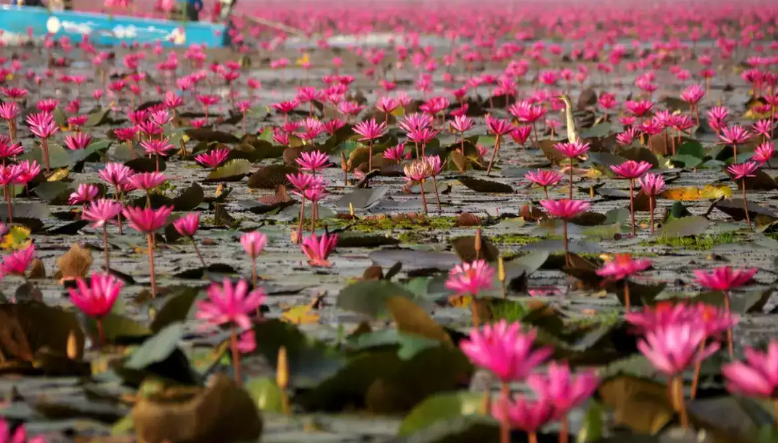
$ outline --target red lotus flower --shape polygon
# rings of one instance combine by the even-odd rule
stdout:
[[[327,258],[334,250],[337,244],[338,236],[337,234],[329,234],[325,232],[320,238],[313,233],[309,236],[303,237],[301,247],[302,251],[308,258],[308,264],[313,267],[327,267],[331,266]]]
[[[296,158],[296,162],[301,168],[301,169],[315,172],[321,169],[329,163],[329,156],[319,151],[315,151],[311,152],[302,152],[297,160]]]
[[[567,158],[573,159],[578,157],[584,154],[589,151],[590,147],[589,143],[584,143],[579,140],[571,143],[570,142],[558,143],[554,145],[554,148]]]
[[[551,362],[548,366],[546,374],[532,373],[527,379],[527,383],[540,398],[548,399],[552,405],[557,418],[566,416],[570,410],[586,401],[594,392],[600,384],[600,380],[592,370],[584,371],[574,374],[568,365]]]
[[[772,157],[774,153],[774,145],[769,142],[764,142],[756,147],[751,159],[757,162],[761,165],[769,162]]]
[[[163,227],[166,223],[168,218],[173,211],[172,207],[164,206],[158,209],[149,208],[127,207],[121,212],[127,219],[131,227],[143,234],[152,234],[157,230]]]
[[[719,349],[719,343],[713,343],[706,346],[702,344],[706,338],[705,330],[689,323],[675,323],[647,332],[645,338],[638,343],[638,348],[654,366],[657,370],[670,377],[675,377],[682,373],[690,366],[705,359]]]
[[[596,271],[597,275],[608,278],[612,280],[619,280],[624,279],[643,271],[651,267],[653,263],[649,260],[633,260],[629,254],[617,254],[613,260],[609,261],[601,268]]]
[[[353,129],[356,134],[361,135],[360,141],[370,140],[371,141],[381,137],[386,133],[388,129],[385,123],[378,124],[375,119],[370,119],[372,120],[362,122],[355,125]]]
[[[198,229],[200,220],[200,212],[193,212],[179,218],[173,222],[174,227],[179,234],[184,237],[193,237]]]
[[[17,250],[7,256],[3,256],[2,261],[0,264],[0,275],[16,275],[23,276],[33,259],[35,254],[35,244],[31,244],[25,248]]]
[[[228,157],[231,152],[229,148],[217,148],[209,151],[205,153],[199,154],[195,156],[195,161],[201,165],[215,169],[225,161]]]
[[[464,263],[461,265],[456,265],[449,273],[448,278],[445,284],[446,288],[454,292],[459,295],[467,295],[477,296],[481,291],[492,288],[493,284],[494,271],[485,260],[477,260],[470,263]]]
[[[207,289],[208,300],[197,302],[197,309],[196,318],[203,320],[209,325],[219,325],[227,323],[231,323],[241,328],[251,328],[251,323],[247,315],[255,310],[266,300],[266,295],[263,289],[258,288],[250,292],[248,290],[248,284],[245,280],[241,280],[235,285],[226,277],[221,284],[213,282]]]
[[[778,398],[778,342],[772,340],[768,345],[765,353],[752,348],[746,348],[745,353],[745,361],[728,363],[723,366],[721,371],[727,382],[727,387],[730,392],[737,394],[772,399]]]
[[[117,279],[113,276],[100,273],[94,273],[90,277],[88,282],[81,278],[76,279],[76,288],[68,288],[70,301],[80,310],[90,317],[99,319],[106,316],[110,312],[124,285],[122,281]]]
[[[710,273],[700,270],[695,270],[694,273],[698,284],[706,288],[716,291],[722,291],[727,292],[749,283],[757,272],[757,268],[745,269],[739,269],[735,270],[729,266],[717,267]]]
[[[566,220],[570,220],[589,209],[590,205],[588,202],[575,200],[562,199],[560,200],[540,200],[540,203],[552,216]]]
[[[744,163],[731,165],[726,169],[732,175],[734,180],[744,179],[748,177],[755,177],[755,173],[759,166],[757,163],[749,161]]]
[[[71,135],[68,135],[65,139],[65,144],[68,149],[75,150],[86,149],[92,141],[92,137],[83,132],[79,132]]]
[[[513,131],[514,127],[512,123],[507,120],[495,118],[488,114],[485,118],[488,132],[496,135],[501,136],[509,134]]]
[[[617,166],[612,164],[610,168],[621,177],[632,180],[639,178],[647,171],[653,167],[650,163],[643,161],[637,162],[632,160],[628,160]]]
[[[82,219],[92,222],[92,227],[97,228],[101,228],[110,222],[115,222],[124,207],[119,203],[113,200],[99,199],[91,202],[89,206],[82,212]]]
[[[8,137],[0,135],[0,158],[4,159],[16,156],[22,154],[24,150],[22,145],[18,143],[12,143]]]
[[[59,131],[59,129],[53,119],[52,113],[44,112],[37,113],[34,113],[29,115],[26,120],[30,127],[32,133],[37,136],[43,139],[47,139]]]
[[[646,100],[642,100],[638,101],[629,101],[625,102],[625,106],[628,112],[633,115],[637,117],[643,117],[653,108],[654,104],[653,102]]]
[[[496,323],[486,325],[481,329],[472,329],[468,339],[462,340],[459,345],[462,351],[475,365],[486,369],[493,373],[503,382],[520,381],[525,380],[535,368],[547,360],[552,355],[552,349],[547,347],[535,348],[536,331],[530,330],[526,333],[521,333],[521,325],[517,323],[508,324],[504,319]]]
[[[748,130],[741,126],[735,125],[734,126],[726,127],[721,128],[721,133],[719,137],[722,141],[724,143],[731,145],[736,145],[745,143],[749,139],[751,135]]]
[[[71,193],[67,202],[72,205],[82,204],[82,205],[93,200],[101,192],[97,186],[90,184],[80,184],[75,192]]]

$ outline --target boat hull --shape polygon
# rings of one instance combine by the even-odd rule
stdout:
[[[199,22],[182,22],[154,19],[138,18],[130,16],[75,12],[71,11],[50,11],[44,8],[7,5],[0,5],[0,29],[9,33],[40,38],[50,34],[56,37],[68,36],[72,39],[80,41],[85,34],[94,44],[111,45],[138,43],[142,44],[159,42],[166,46],[187,46],[191,44],[205,45],[207,47],[221,47],[229,44],[225,25]]]

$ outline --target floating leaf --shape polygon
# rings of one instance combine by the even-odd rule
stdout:
[[[674,418],[674,412],[666,396],[667,386],[649,381],[627,376],[621,376],[603,382],[598,392],[605,406],[612,408],[615,412],[615,423],[629,427],[636,432],[646,434],[655,434]]]
[[[580,132],[579,136],[583,139],[594,138],[599,138],[607,136],[612,131],[612,127],[610,122],[603,122],[592,127],[584,130]]]
[[[437,323],[419,306],[407,297],[401,296],[391,296],[386,299],[386,307],[393,319],[399,331],[406,333],[413,334],[440,341],[450,345],[452,344],[451,338],[447,332]]]
[[[458,181],[468,188],[476,192],[485,193],[512,193],[514,192],[513,188],[509,185],[493,181],[479,179],[467,176],[458,177]]]
[[[72,333],[76,338],[76,355],[83,355],[84,341],[84,336],[78,321],[73,312],[66,311],[61,308],[50,307],[40,303],[27,303],[23,304],[10,304],[0,305],[0,349],[5,359],[13,358],[19,361],[33,361],[33,355],[43,348],[60,355],[67,355],[68,343],[68,338]]]
[[[103,332],[106,343],[136,343],[144,339],[152,334],[151,330],[145,326],[130,318],[114,313],[110,313],[102,319]],[[89,318],[86,322],[86,330],[94,340],[100,339],[97,326],[95,319]]]
[[[679,155],[691,156],[700,160],[704,159],[706,155],[705,150],[701,143],[695,140],[689,140],[685,142],[678,148],[677,153]]]
[[[732,199],[716,201],[713,207],[727,214],[737,221],[744,220],[745,218],[745,210],[742,198],[734,198]],[[759,216],[767,217],[771,219],[778,219],[778,213],[771,209],[761,206],[753,201],[747,200],[748,213],[752,220]]]
[[[387,307],[386,302],[390,297],[403,296],[411,299],[415,296],[403,287],[395,283],[385,280],[374,280],[372,281],[362,281],[354,283],[342,289],[338,295],[336,304],[338,308],[360,313],[375,318],[387,312]]]
[[[713,222],[701,216],[691,216],[673,220],[665,224],[662,229],[658,234],[659,236],[667,238],[684,237],[699,235],[706,231],[713,223]]]
[[[279,350],[281,346],[286,347],[290,378],[290,386],[294,388],[310,388],[318,385],[324,380],[329,379],[344,366],[345,360],[340,352],[316,340],[307,338],[295,325],[275,319],[267,319],[260,323],[256,323],[253,328],[257,338],[257,347],[253,353],[263,356],[270,364],[272,368],[276,369]]]
[[[761,169],[757,169],[754,173],[755,177],[749,177],[745,179],[746,190],[767,191],[778,189],[778,184],[774,178]],[[740,184],[743,180],[738,180],[738,188],[740,188]],[[727,171],[726,171],[730,178],[734,177]]]
[[[68,204],[68,199],[71,193],[76,190],[70,183],[60,182],[45,182],[36,186],[33,192],[42,200],[44,200],[51,205],[64,205]]]
[[[254,401],[259,410],[264,411],[278,413],[283,413],[283,392],[276,382],[275,378],[267,377],[260,377],[249,380],[244,387]]]
[[[453,247],[458,257],[464,262],[472,262],[478,257],[489,262],[495,262],[499,257],[499,250],[485,237],[481,237],[481,250],[479,255],[475,249],[475,236],[463,236],[455,239],[451,241]]]
[[[71,157],[67,150],[60,145],[49,141],[48,145],[49,163],[51,168],[60,168],[70,166],[72,165]],[[38,162],[42,169],[45,165],[45,162],[42,148],[37,144],[33,146],[31,150],[20,156],[19,155],[20,160],[29,160]]]
[[[349,204],[351,204],[354,208],[359,210],[363,209],[367,209],[375,204],[386,195],[389,190],[389,186],[380,186],[375,188],[365,189],[357,189],[349,194],[344,195],[335,202],[335,207],[341,209],[349,209]]]
[[[89,115],[87,120],[84,124],[84,127],[87,128],[95,127],[103,124],[108,121],[108,116],[111,110],[109,106],[108,108],[94,112]]]
[[[478,393],[468,392],[457,392],[453,393],[443,393],[434,395],[426,399],[414,408],[403,420],[400,426],[398,433],[400,437],[413,434],[439,421],[465,415],[475,415],[480,413],[483,406],[483,395]]]
[[[210,173],[205,180],[207,182],[216,182],[239,181],[251,171],[251,164],[248,160],[242,159],[238,159],[236,160],[231,160]]]
[[[182,322],[187,319],[199,292],[196,288],[185,288],[175,294],[166,296],[165,303],[155,316],[150,326],[151,330],[156,333],[168,326],[176,322]]]
[[[136,173],[144,173],[153,172],[157,171],[157,159],[153,158],[139,157],[125,162],[124,165],[130,168]],[[166,163],[163,158],[158,158],[159,166],[159,171],[161,172],[166,170]]]
[[[240,142],[240,139],[233,135],[225,132],[204,128],[198,129],[186,129],[185,134],[192,140],[210,143],[214,142],[226,144],[234,144]]]
[[[175,211],[190,211],[198,207],[204,200],[204,193],[202,187],[198,184],[193,182],[192,184],[172,200]]]
[[[403,249],[383,249],[370,252],[369,257],[374,264],[385,267],[393,266],[400,262],[404,269],[410,270],[417,269],[437,269],[447,271],[462,261],[454,254],[441,252]]]
[[[182,323],[176,322],[165,327],[152,337],[146,340],[143,345],[134,351],[124,366],[131,369],[142,369],[152,364],[164,361],[176,350],[179,342],[183,337],[184,332]]]
[[[276,186],[282,185],[286,186],[290,184],[286,176],[288,174],[294,174],[298,172],[299,169],[283,165],[270,165],[259,169],[250,176],[248,182],[248,187],[258,189],[275,189]]]
[[[745,293],[739,293],[730,297],[730,307],[731,311],[742,315],[749,313],[761,313],[770,297],[774,291],[772,287],[766,290],[753,291]],[[695,300],[703,303],[722,308],[725,306],[725,294],[718,292],[706,292],[694,297]]]

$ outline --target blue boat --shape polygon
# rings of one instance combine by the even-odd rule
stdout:
[[[117,45],[123,43],[152,43],[159,42],[166,46],[187,46],[191,44],[205,45],[207,47],[222,47],[229,44],[226,25],[200,22],[181,22],[155,19],[139,18],[130,16],[66,11],[50,11],[46,8],[9,5],[0,5],[0,29],[7,33],[26,36],[31,29],[33,37],[41,38],[47,35],[57,37],[68,36],[79,42],[85,34],[94,44],[109,45]]]

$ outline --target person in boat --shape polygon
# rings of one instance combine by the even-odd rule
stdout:
[[[217,0],[221,4],[219,17],[219,21],[224,24],[228,24],[230,20],[231,15],[237,1],[238,0]]]
[[[199,21],[199,16],[200,12],[203,8],[203,0],[183,0],[184,14],[186,20],[191,21]]]
[[[14,0],[13,3],[14,4],[18,6],[44,7],[46,7],[41,0]]]

